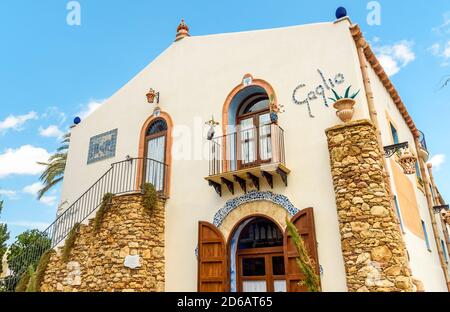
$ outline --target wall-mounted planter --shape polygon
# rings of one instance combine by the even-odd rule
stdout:
[[[399,158],[398,162],[402,168],[405,174],[409,175],[417,173],[416,172],[416,164],[417,158],[410,152],[408,148],[404,150],[403,150]]]
[[[352,118],[354,114],[354,106],[356,103],[356,101],[350,98],[343,98],[338,100],[333,104],[333,105],[336,110],[336,115],[344,122],[349,122]]]

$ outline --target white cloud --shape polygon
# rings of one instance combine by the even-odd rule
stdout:
[[[37,182],[35,183],[24,187],[22,191],[25,193],[26,193],[30,194],[34,196],[37,195],[38,192],[41,188],[42,190],[43,184],[41,182]]]
[[[2,121],[0,121],[0,133],[5,132],[10,129],[18,131],[22,130],[22,127],[27,121],[32,120],[38,119],[38,116],[36,112],[32,111],[24,115],[11,115]]]
[[[84,119],[90,115],[100,107],[106,102],[106,99],[101,100],[97,100],[92,99],[90,102],[85,105],[82,106],[82,110],[76,114],[82,119]]]
[[[441,65],[444,66],[448,66],[450,63],[450,40],[448,40],[445,44],[437,43],[434,44],[428,48],[432,55],[437,57],[441,59],[442,61]]]
[[[444,35],[450,33],[450,12],[445,12],[443,15],[443,20],[442,24],[436,27],[432,28],[433,32],[434,32],[440,35]]]
[[[42,196],[40,200],[40,202],[46,205],[50,206],[54,206],[56,205],[57,197],[55,196]]]
[[[415,60],[416,56],[412,49],[413,43],[412,41],[403,40],[391,45],[387,45],[375,46],[374,50],[379,60],[385,71],[388,76],[393,76],[410,63]]]
[[[14,174],[21,175],[35,175],[41,173],[44,168],[36,162],[46,162],[50,156],[49,152],[43,148],[31,146],[32,145],[24,145],[16,149],[9,148],[2,154],[0,154],[0,179]]]
[[[55,106],[51,106],[46,109],[46,110],[41,116],[42,118],[49,119],[53,119],[57,118],[58,120],[58,124],[61,125],[67,120],[66,114],[63,112],[61,112],[59,108]]]
[[[399,72],[401,70],[400,69],[396,61],[391,56],[387,55],[380,55],[378,58],[379,61],[383,68],[387,74],[387,75],[392,76]]]
[[[39,134],[44,137],[51,137],[60,138],[63,136],[63,132],[55,125],[51,125],[46,128],[40,128],[39,130]]]
[[[16,198],[17,194],[17,192],[15,191],[10,190],[0,189],[0,196],[4,196],[9,198],[12,199]]]
[[[5,223],[11,226],[24,227],[22,228],[33,229],[44,230],[51,224],[43,222],[38,222],[22,220],[20,221],[6,221]]]
[[[439,171],[442,165],[444,164],[446,156],[443,154],[437,154],[430,158],[431,159],[427,162],[432,164],[434,170]]]

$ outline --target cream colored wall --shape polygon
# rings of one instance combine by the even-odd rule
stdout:
[[[425,222],[427,232],[430,242],[431,252],[427,250],[424,239],[420,238],[405,226],[405,232],[404,236],[410,260],[413,276],[423,281],[426,291],[447,291],[444,276],[441,268],[437,249],[433,234],[432,228],[425,195],[423,191],[419,189],[416,177],[415,175],[407,175],[414,189],[420,217]],[[393,144],[392,137],[386,112],[397,128],[400,143],[408,140],[411,151],[418,156],[414,143],[414,139],[412,134],[392,99],[371,67],[369,69],[369,75],[373,89],[374,99],[379,121],[383,144],[385,146]],[[390,161],[387,166],[391,176],[391,183],[394,194],[398,193],[394,179],[394,172]],[[406,210],[402,206],[401,210]]]
[[[181,125],[191,132],[192,137],[205,144],[205,122],[213,114],[216,120],[221,120],[222,106],[229,92],[240,83],[244,74],[250,73],[256,78],[264,79],[272,85],[281,104],[285,105],[286,112],[280,116],[279,125],[285,129],[286,164],[291,171],[288,188],[277,179],[273,192],[283,194],[298,208],[314,207],[319,257],[323,269],[322,286],[325,291],[346,291],[346,286],[334,192],[331,177],[325,129],[340,123],[332,107],[325,107],[318,99],[311,105],[315,118],[309,118],[306,106],[298,106],[292,102],[292,90],[301,83],[308,84],[299,95],[306,97],[307,92],[322,83],[316,69],[321,69],[327,77],[342,72],[347,80],[338,90],[342,93],[350,83],[354,89],[363,89],[355,46],[349,30],[349,23],[345,20],[336,24],[327,23],[268,30],[185,38],[169,47],[165,52],[108,100],[106,104],[73,129],[61,201],[67,200],[71,203],[105,172],[112,161],[123,160],[126,155],[137,156],[140,127],[153,111],[153,106],[147,103],[145,95],[150,87],[160,91],[161,108],[171,115],[176,127]],[[166,206],[166,291],[195,291],[197,286],[197,262],[194,252],[197,242],[197,225],[200,220],[212,222],[214,214],[233,196],[224,189],[224,197],[219,197],[204,179],[208,174],[208,160],[180,160],[174,153],[172,167],[171,194]],[[116,157],[86,166],[89,137],[118,128]],[[357,99],[355,119],[369,119],[365,97],[362,92]],[[196,143],[191,147],[194,153],[203,147]],[[266,183],[262,182],[262,190],[270,190]]]

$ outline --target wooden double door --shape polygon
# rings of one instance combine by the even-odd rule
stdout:
[[[237,271],[238,275],[237,284],[237,290],[240,292],[286,292],[286,284],[285,269],[283,247],[276,247],[272,248],[262,248],[259,250],[244,250],[238,252]]]
[[[307,291],[306,287],[298,283],[305,278],[296,262],[297,252],[286,229],[283,234],[283,246],[268,248],[254,248],[250,250],[240,250],[234,255],[236,260],[236,291],[263,291],[274,292],[278,291],[299,292]],[[230,265],[231,261],[230,238],[227,244],[220,230],[208,222],[199,222],[198,235],[198,292],[223,292],[230,291]],[[313,208],[308,208],[300,211],[291,219],[305,243],[307,249],[316,266],[316,272],[319,273],[318,257],[314,221]]]

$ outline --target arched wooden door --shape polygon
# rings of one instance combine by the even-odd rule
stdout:
[[[292,217],[291,221],[296,227],[304,242],[309,254],[316,264],[316,273],[319,273],[319,266],[315,230],[313,208],[308,208],[302,210]],[[300,270],[296,262],[297,252],[289,234],[286,228],[284,236],[284,248],[287,288],[288,292],[307,292],[307,287],[298,284],[304,277],[303,273]]]
[[[223,292],[228,290],[228,278],[227,251],[224,238],[221,232],[211,223],[199,221],[198,236],[199,236],[198,243],[198,292]]]

